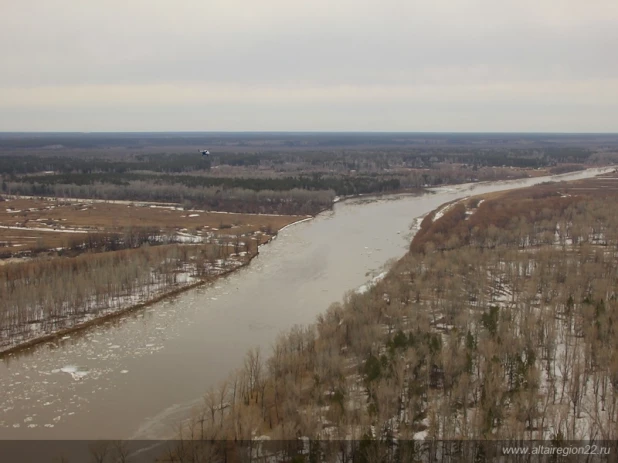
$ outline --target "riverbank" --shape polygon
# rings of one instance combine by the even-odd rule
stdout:
[[[150,306],[190,290],[213,282],[249,265],[259,254],[259,248],[267,245],[277,238],[278,234],[292,226],[315,219],[319,214],[329,211],[338,201],[334,201],[331,207],[323,210],[314,216],[304,218],[284,226],[280,229],[265,242],[258,246],[258,251],[241,264],[216,275],[200,279],[165,292],[145,301],[118,309],[63,329],[27,340],[11,346],[0,348],[0,359],[6,356],[29,349],[43,343],[53,341],[76,332],[99,325],[109,321]],[[348,196],[340,199],[341,202],[358,198],[379,199],[388,196],[419,193],[416,191],[402,191],[394,193],[373,194]]]
[[[60,338],[68,335],[91,327],[96,326],[138,310],[148,307],[156,303],[170,298],[192,289],[199,287],[212,282],[242,268],[247,266],[253,259],[259,255],[259,251],[248,257],[248,260],[231,269],[226,270],[219,274],[210,277],[200,278],[196,281],[185,284],[155,296],[145,301],[117,309],[103,314],[82,322],[77,323],[73,326],[36,337],[0,350],[0,359],[18,352],[23,351],[43,343],[56,340]]]
[[[195,288],[211,283],[236,271],[249,265],[253,259],[259,255],[259,247],[266,245],[276,238],[278,233],[294,225],[314,219],[317,216],[307,217],[284,226],[280,229],[265,242],[258,246],[258,251],[241,264],[231,269],[226,270],[219,274],[213,276],[200,279],[165,292],[145,301],[124,307],[91,319],[78,323],[72,327],[66,328],[34,338],[0,350],[0,358],[30,348],[39,344],[55,340],[67,335],[108,321],[149,306]],[[401,195],[418,195],[425,191],[432,191],[424,189],[410,189],[393,192],[389,192],[374,194],[361,194],[335,198],[331,207],[320,212],[325,212],[332,209],[335,204],[360,198],[371,199],[380,199],[385,197]],[[482,185],[487,182],[480,182],[469,185]],[[445,206],[451,202],[441,205]],[[459,199],[452,202],[461,201]]]
[[[202,277],[187,277],[198,281],[192,281],[182,284],[148,299],[140,302],[115,309],[107,310],[102,314],[79,322],[72,326],[61,329],[12,344],[0,346],[0,359],[24,351],[41,344],[59,339],[63,337],[107,322],[173,297],[190,290],[216,281],[248,266],[260,253],[259,248],[268,244],[283,230],[293,225],[313,219],[313,217],[308,217],[284,226],[258,246],[255,253],[247,256],[244,261],[230,269],[226,269],[219,273]]]
[[[205,408],[183,423],[193,438],[212,441],[251,440],[255,441],[322,440],[382,441],[386,439],[465,439],[504,438],[550,440],[561,434],[566,440],[615,439],[613,410],[597,407],[607,394],[607,403],[616,403],[610,380],[616,375],[616,362],[589,362],[608,353],[610,361],[618,356],[618,346],[610,328],[616,316],[616,244],[618,240],[615,210],[618,176],[611,174],[585,180],[551,182],[504,192],[485,192],[443,203],[431,211],[408,251],[382,279],[330,307],[313,326],[297,326],[277,339],[272,356],[263,360],[254,349],[247,352],[243,369],[222,386],[208,390]],[[208,398],[220,393],[227,406],[218,408]],[[269,365],[269,371],[254,378],[260,364]],[[540,426],[526,426],[531,418]],[[498,408],[502,420],[493,419]],[[214,449],[225,456],[226,448]]]
[[[412,220],[458,198],[545,182],[546,178],[481,185],[466,185],[425,195],[346,202],[304,224],[279,234],[276,240],[260,250],[260,256],[241,272],[235,272],[225,278],[117,320],[77,333],[66,340],[44,344],[0,362],[0,388],[4,393],[0,399],[0,430],[7,439],[156,439],[168,437],[203,399],[205,392],[227,382],[230,391],[230,376],[238,366],[242,368],[247,350],[260,347],[263,361],[269,356],[274,341],[281,332],[298,338],[299,332],[294,326],[310,326],[334,302],[343,300],[352,288],[358,288],[383,270],[383,263],[401,258],[409,248]],[[383,294],[386,290],[365,293],[376,296],[377,303],[384,304]],[[600,173],[594,170],[569,177],[580,178]],[[331,356],[325,356],[321,365],[328,370]],[[81,373],[78,378],[66,372],[76,369]],[[293,381],[284,386],[296,391]],[[386,310],[397,309],[392,301]],[[390,285],[388,280],[376,286]],[[362,305],[356,308],[366,314]]]

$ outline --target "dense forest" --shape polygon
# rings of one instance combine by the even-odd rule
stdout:
[[[360,173],[317,173],[292,175],[271,173],[258,176],[249,176],[176,175],[139,172],[119,173],[79,173],[32,175],[18,177],[11,175],[0,178],[0,192],[10,195],[117,200],[155,201],[180,203],[190,207],[232,212],[312,215],[330,207],[336,196],[346,196],[417,191],[422,187],[487,180],[514,179],[528,176],[525,171],[516,171],[506,167],[497,168],[447,165],[442,164],[430,169],[421,169],[387,173],[372,172]],[[583,169],[581,165],[568,164],[552,168],[547,172],[558,173]]]
[[[247,352],[244,366],[217,387],[207,390],[202,408],[181,428],[182,441],[168,452],[173,461],[222,461],[254,455],[256,446],[284,459],[370,462],[423,460],[452,461],[484,461],[498,455],[488,441],[528,442],[536,439],[555,446],[577,441],[608,442],[618,439],[618,266],[618,208],[614,190],[589,188],[587,193],[564,194],[564,184],[555,183],[482,198],[464,199],[426,217],[406,256],[392,266],[386,277],[364,293],[350,293],[342,304],[336,303],[310,327],[296,327],[280,336],[268,357],[258,350]],[[239,446],[230,445],[234,441],[246,442],[240,457]],[[191,443],[190,439],[206,439],[211,444]],[[324,438],[334,443],[322,445]]]
[[[292,166],[330,170],[340,168],[357,170],[386,169],[401,167],[429,168],[439,163],[467,164],[478,167],[498,167],[507,166],[532,168],[553,166],[559,163],[583,163],[590,160],[595,151],[581,148],[546,148],[541,150],[525,149],[504,150],[488,149],[473,150],[469,149],[453,150],[432,148],[432,149],[389,150],[374,152],[350,151],[288,153],[284,152],[262,153],[223,153],[204,158],[198,154],[175,153],[129,154],[122,157],[106,155],[96,156],[86,153],[69,153],[62,155],[37,151],[18,154],[5,154],[0,157],[0,174],[17,175],[51,171],[64,174],[77,173],[122,173],[145,170],[162,173],[187,173],[212,170],[213,166],[270,167],[274,169],[287,170]]]
[[[191,208],[238,213],[258,213],[296,215],[313,215],[331,207],[336,195],[332,190],[311,191],[302,189],[295,189],[287,191],[259,190],[236,188],[225,189],[218,187],[190,187],[180,184],[170,184],[140,180],[135,180],[125,184],[105,183],[96,183],[80,185],[72,184],[57,184],[53,185],[24,182],[3,182],[4,192],[10,195],[39,196],[61,198],[81,198],[105,200],[120,200],[165,202],[181,204],[186,208]]]

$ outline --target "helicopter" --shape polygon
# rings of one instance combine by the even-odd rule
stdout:
[[[208,154],[210,154],[208,150],[200,150],[200,154],[201,152],[202,156],[206,156],[206,157],[210,155]]]

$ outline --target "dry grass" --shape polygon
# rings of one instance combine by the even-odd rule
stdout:
[[[154,204],[93,202],[88,200],[72,201],[20,198],[7,200],[0,203],[0,226],[23,227],[27,229],[0,229],[0,251],[18,252],[41,246],[48,248],[64,247],[70,241],[78,238],[80,234],[67,232],[74,229],[84,232],[120,232],[129,228],[151,227],[167,231],[182,231],[193,234],[204,232],[211,232],[215,234],[246,234],[265,229],[276,231],[289,224],[305,218],[305,216],[279,216],[191,211],[180,210],[180,206],[161,206],[153,207]]]
[[[510,198],[521,197],[527,197],[536,198],[550,195],[573,196],[582,196],[602,198],[618,196],[618,171],[598,176],[580,180],[573,180],[566,182],[553,182],[520,189],[501,191],[488,193],[470,198],[470,200],[475,199],[482,199],[488,201]]]
[[[480,231],[487,230],[492,226],[499,228],[507,228],[514,217],[527,217],[545,210],[557,212],[586,199],[601,199],[605,201],[616,201],[618,197],[618,171],[600,176],[575,181],[546,183],[514,190],[494,192],[472,197],[464,201],[457,201],[438,219],[434,219],[434,214],[430,214],[422,221],[420,230],[413,239],[410,249],[415,252],[423,252],[429,243],[440,249],[450,249],[469,243],[472,235]],[[484,202],[479,206],[480,199]]]

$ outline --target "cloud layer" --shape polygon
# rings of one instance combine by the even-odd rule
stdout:
[[[0,52],[3,62],[0,78],[0,130],[377,130],[442,131],[618,131],[618,88],[618,2],[601,0],[586,2],[570,0],[432,0],[316,0],[312,1],[172,0],[81,2],[74,0],[26,0],[4,3],[0,17]]]

